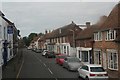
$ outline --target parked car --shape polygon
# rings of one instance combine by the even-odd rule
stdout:
[[[67,56],[63,54],[60,54],[56,56],[56,63],[62,65],[63,65],[64,60]]]
[[[31,48],[29,47],[27,47],[27,50],[31,50]]]
[[[36,49],[35,53],[36,52],[37,53],[41,53],[42,51],[42,49]]]
[[[35,52],[36,50],[36,48],[34,48],[31,50]]]
[[[48,51],[49,50],[45,50],[42,52],[42,56],[46,56],[45,55]]]
[[[54,52],[47,52],[45,55],[46,58],[55,58],[56,56]]]
[[[77,70],[81,65],[82,67],[82,62],[78,59],[80,58],[74,57],[67,57],[64,59],[63,66],[65,68],[66,68],[70,71],[77,71]]]
[[[78,69],[79,76],[86,80],[94,80],[92,79],[99,80],[97,79],[103,80],[107,80],[108,79],[108,75],[106,71],[105,71],[101,65],[91,64],[85,64]]]

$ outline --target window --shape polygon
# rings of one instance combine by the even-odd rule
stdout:
[[[62,43],[62,37],[60,37],[60,43]]]
[[[91,72],[104,72],[106,71],[102,68],[104,67],[90,67]]]
[[[95,59],[94,60],[95,64],[101,64],[101,50],[96,50],[95,49],[94,54]]]
[[[66,46],[64,46],[64,52],[66,55]]]
[[[116,31],[114,30],[108,30],[106,33],[106,40],[114,40],[116,37]]]
[[[57,41],[56,41],[58,44],[58,37],[57,39],[56,37]]]
[[[94,39],[95,41],[99,41],[102,40],[102,32],[96,32],[98,33],[94,33]]]
[[[65,37],[63,37],[63,43],[65,43]]]
[[[89,70],[88,66],[82,66],[81,70],[82,69],[89,71]]]
[[[117,51],[113,50],[109,50],[107,51],[108,53],[108,68],[110,69],[117,70],[118,68],[118,56]]]
[[[84,51],[80,52],[82,53],[82,61],[84,62],[88,62],[88,51]]]

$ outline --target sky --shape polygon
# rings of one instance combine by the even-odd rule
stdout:
[[[40,32],[44,33],[46,29],[47,30],[53,30],[63,26],[66,25],[70,24],[73,20],[76,24],[84,24],[88,21],[89,21],[93,24],[97,22],[101,16],[106,15],[108,16],[111,11],[117,3],[118,2],[15,2],[11,0],[11,2],[7,2],[8,1],[4,2],[2,2],[2,11],[8,19],[15,23],[16,27],[19,29],[20,29],[22,37],[23,36],[27,36],[31,33],[33,32],[40,33]]]

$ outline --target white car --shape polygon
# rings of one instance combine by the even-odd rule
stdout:
[[[99,80],[97,79],[102,80],[107,80],[108,79],[108,75],[106,71],[105,71],[101,65],[93,64],[85,64],[83,65],[79,68],[78,69],[79,77],[81,77],[86,80],[94,80],[92,79],[97,80]]]
[[[45,55],[48,51],[49,50],[45,50],[42,52],[42,56],[46,56]]]

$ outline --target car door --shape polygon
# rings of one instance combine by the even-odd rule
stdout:
[[[89,70],[88,66],[85,66],[85,65],[80,68],[81,77],[85,78],[86,77]]]

